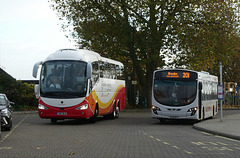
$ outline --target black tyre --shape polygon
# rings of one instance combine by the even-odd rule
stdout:
[[[166,121],[166,119],[162,118],[159,119],[160,123],[165,123]]]
[[[57,121],[57,119],[55,118],[51,118],[51,123],[56,123]]]
[[[94,116],[90,118],[90,122],[93,123],[95,123],[97,119],[98,113],[99,113],[98,106],[96,106],[94,114]]]
[[[119,107],[114,104],[113,111],[111,115],[110,113],[110,118],[113,119],[115,119],[119,117]]]

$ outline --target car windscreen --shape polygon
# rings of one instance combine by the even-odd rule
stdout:
[[[0,95],[0,106],[4,106],[8,103],[7,102],[6,98],[2,95]]]

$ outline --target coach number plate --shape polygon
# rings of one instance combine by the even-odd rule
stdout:
[[[57,112],[57,115],[67,115],[67,112]]]

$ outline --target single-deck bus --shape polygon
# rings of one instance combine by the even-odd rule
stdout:
[[[218,77],[210,74],[206,72],[198,72],[190,70],[180,69],[171,69],[167,70],[156,70],[153,77],[152,100],[152,117],[160,120],[160,122],[164,122],[167,119],[185,119],[202,120],[206,118],[211,117],[217,114],[218,108],[217,91]]]
[[[102,57],[97,53],[92,51],[81,49],[61,49],[48,56],[45,61],[37,62],[33,68],[33,77],[37,77],[39,65],[41,67],[39,85],[35,85],[35,94],[39,101],[38,111],[41,118],[51,119],[53,123],[61,119],[65,119],[86,118],[95,123],[97,116],[109,116],[112,118],[116,118],[119,116],[119,112],[125,108],[125,83],[123,75],[123,64],[120,62]]]

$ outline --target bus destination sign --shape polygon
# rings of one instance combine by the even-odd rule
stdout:
[[[181,70],[162,70],[164,71],[159,71],[155,73],[155,79],[174,79],[172,80],[178,79],[183,80],[187,80],[191,81],[192,80],[196,80],[197,78],[197,74],[198,73],[189,71]]]
[[[171,71],[168,71],[164,72],[162,77],[171,78],[187,78],[185,79],[190,78],[190,72],[179,71],[177,72]]]

